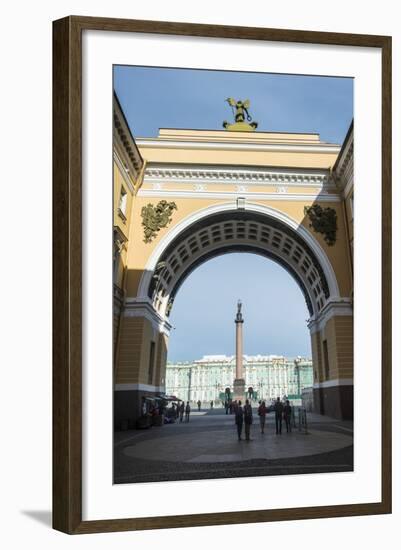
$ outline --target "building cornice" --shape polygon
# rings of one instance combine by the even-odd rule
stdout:
[[[351,126],[339,156],[333,169],[334,180],[336,181],[337,186],[343,193],[344,197],[347,197],[352,190],[354,178],[354,151],[353,126]]]
[[[162,317],[154,308],[150,300],[146,301],[141,301],[131,298],[127,298],[124,305],[123,317],[142,317],[146,319],[151,323],[154,330],[169,335],[171,330],[172,326],[167,319]]]
[[[320,188],[329,187],[335,190],[336,186],[331,179],[329,170],[311,170],[265,167],[244,167],[234,168],[227,166],[195,165],[180,165],[158,164],[148,163],[144,175],[144,183],[189,183],[198,182],[224,184],[235,184],[242,183],[254,185],[285,185]]]
[[[318,145],[313,144],[307,145],[278,144],[247,142],[207,141],[187,141],[164,139],[141,138],[136,140],[137,145],[140,150],[148,148],[157,149],[190,149],[227,150],[263,152],[271,151],[278,152],[278,151],[300,153],[325,153],[338,154],[341,149],[338,145],[326,144],[319,143]]]
[[[114,149],[119,148],[125,170],[129,170],[132,174],[133,179],[136,181],[141,172],[144,162],[137,145],[133,137],[117,97],[114,93],[113,110],[113,127]]]
[[[333,171],[336,171],[340,163],[342,158],[344,158],[344,155],[347,148],[350,143],[353,142],[353,134],[354,124],[353,120],[352,120],[344,140],[343,141],[338,157],[333,167]]]
[[[316,318],[311,318],[308,322],[308,327],[310,330],[311,334],[320,331],[325,327],[327,323],[332,317],[343,316],[353,316],[353,308],[351,300],[348,298],[344,298],[334,301],[328,301],[321,310]]]

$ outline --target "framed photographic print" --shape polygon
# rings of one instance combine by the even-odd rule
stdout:
[[[53,527],[69,534],[391,513],[391,37],[81,17],[74,16],[54,21],[53,102],[54,260]]]

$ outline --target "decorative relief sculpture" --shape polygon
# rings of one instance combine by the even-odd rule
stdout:
[[[157,282],[159,281],[161,276],[161,272],[163,271],[167,264],[165,261],[159,261],[155,268],[154,273],[152,278]]]
[[[174,201],[169,203],[165,200],[161,200],[156,206],[150,203],[142,208],[141,212],[142,220],[142,224],[144,228],[144,242],[147,243],[151,242],[157,235],[158,231],[162,228],[166,227],[172,220],[172,211],[178,209]]]
[[[325,242],[330,246],[334,245],[336,241],[337,223],[337,215],[335,210],[330,207],[322,208],[319,204],[315,204],[309,207],[304,207],[304,214],[308,216],[311,223],[309,224],[314,230],[316,232],[323,234]]]

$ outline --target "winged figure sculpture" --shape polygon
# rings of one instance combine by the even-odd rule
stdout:
[[[246,121],[251,121],[252,117],[249,114],[248,109],[250,105],[249,99],[243,100],[245,101],[240,100],[236,101],[235,99],[231,98],[227,98],[226,100],[233,109],[235,109],[234,118],[235,116],[235,122],[244,122],[246,117]]]

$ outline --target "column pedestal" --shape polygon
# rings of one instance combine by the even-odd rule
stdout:
[[[234,385],[233,383],[234,388],[233,395],[234,393],[233,399],[239,401],[237,400],[241,400],[242,404],[244,403],[245,399],[245,379],[241,378],[236,378],[234,381]]]

